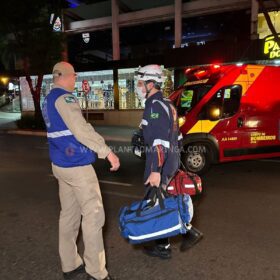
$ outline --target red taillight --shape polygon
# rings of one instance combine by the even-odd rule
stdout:
[[[185,74],[188,74],[191,70],[191,68],[187,68],[185,71]]]

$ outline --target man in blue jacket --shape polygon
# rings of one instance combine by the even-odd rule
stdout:
[[[97,280],[101,279],[108,280],[112,279],[107,272],[105,265],[105,254],[102,234],[102,230],[105,220],[103,205],[98,180],[92,164],[98,158],[107,159],[111,165],[111,171],[117,171],[120,165],[118,158],[105,143],[104,139],[98,134],[90,124],[86,122],[82,114],[78,101],[72,93],[75,87],[76,74],[72,65],[66,62],[58,62],[53,69],[53,75],[54,87],[46,97],[43,104],[42,109],[43,116],[46,124],[50,158],[52,163],[53,174],[57,178],[59,185],[59,193],[61,208],[59,223],[59,251],[63,273],[65,279],[74,279],[80,273],[87,271],[87,280]],[[85,251],[84,249],[83,261],[78,253],[76,242],[82,217],[82,228]]]
[[[164,99],[160,90],[163,79],[162,68],[158,65],[148,65],[140,68],[137,72],[137,93],[140,98],[145,99],[145,107],[141,124],[143,130],[144,142],[148,149],[146,151],[146,161],[144,175],[145,185],[149,185],[157,187],[161,184],[163,187],[167,185],[171,177],[175,174],[179,167],[180,163],[180,153],[178,145],[178,136],[179,132],[177,112],[173,105],[168,100]],[[163,259],[167,259],[171,257],[171,251],[168,239],[156,240],[155,246],[144,247],[144,252],[149,255],[159,257]],[[184,239],[181,249],[190,247],[201,239],[202,234],[190,225],[190,229]]]

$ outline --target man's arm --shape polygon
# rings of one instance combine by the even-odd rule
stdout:
[[[103,137],[95,131],[93,127],[88,123],[86,121],[82,114],[80,107],[77,100],[72,94],[66,94],[59,97],[55,103],[56,108],[66,125],[78,141],[84,145],[97,153],[99,158],[105,158],[111,153],[111,149],[106,145]]]
[[[158,187],[161,179],[160,173],[161,175],[162,168],[167,158],[167,153],[170,148],[169,136],[170,134],[169,130],[170,128],[170,120],[167,113],[163,107],[160,104],[156,103],[152,105],[152,109],[148,118],[147,130],[149,131],[148,136],[148,144],[151,150],[150,151],[152,159],[151,168],[151,173],[146,183],[150,183],[150,184]]]
[[[149,136],[149,146],[151,147],[152,159],[152,166],[151,168],[152,172],[161,172],[161,170],[167,157],[167,152],[170,147],[169,137],[170,133],[169,131],[170,127],[170,120],[166,112],[159,103],[154,103],[152,107],[152,111],[149,118],[148,125],[147,129],[150,131]]]

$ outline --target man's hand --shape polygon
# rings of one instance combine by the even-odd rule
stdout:
[[[153,186],[159,187],[161,179],[161,174],[158,172],[152,172],[145,183],[145,185],[150,184],[150,186],[154,187]]]
[[[107,158],[110,163],[112,167],[111,166],[110,171],[116,171],[118,170],[120,166],[120,162],[118,157],[114,154],[116,153],[110,152],[108,156],[107,157]]]

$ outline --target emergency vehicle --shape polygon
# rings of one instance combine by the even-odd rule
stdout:
[[[203,173],[214,163],[274,157],[280,157],[280,67],[257,65],[212,65],[208,66],[185,69],[186,82],[168,97],[177,107],[180,127],[183,137],[183,148],[182,159],[188,170],[199,174]]]

